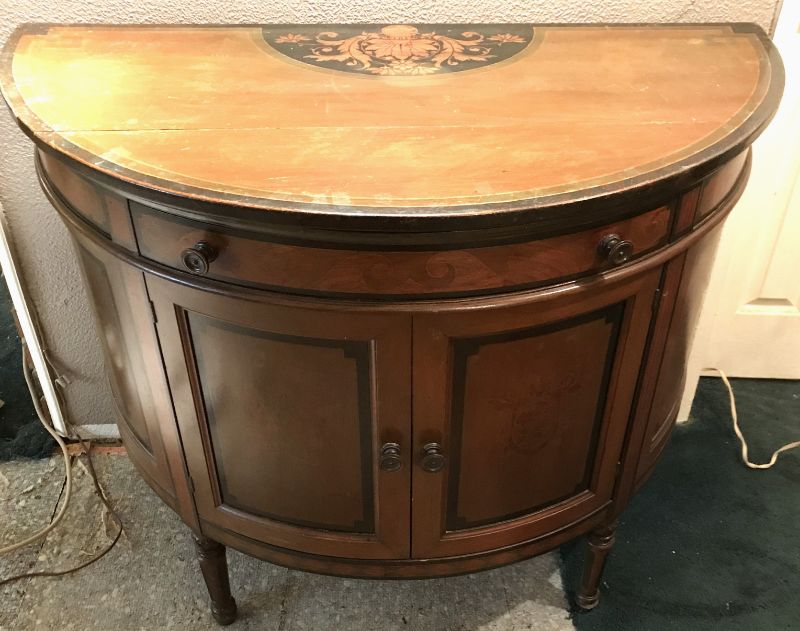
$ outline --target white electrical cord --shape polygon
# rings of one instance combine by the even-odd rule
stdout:
[[[46,421],[32,380],[28,363],[27,354],[23,347],[23,371],[26,383],[30,392],[37,415],[42,425],[58,444],[63,455],[66,480],[64,494],[64,499],[58,512],[51,522],[45,527],[36,533],[22,540],[10,545],[0,548],[0,555],[12,552],[42,539],[59,524],[65,513],[71,497],[72,487],[72,478],[71,459],[64,441]]]
[[[40,385],[50,425],[63,436],[68,435],[67,424],[62,411],[56,386],[48,377],[47,358],[40,342],[34,315],[30,309],[8,238],[3,207],[0,201],[0,268],[5,279],[16,315],[16,319],[21,333],[20,337],[25,340],[33,367],[40,376]]]
[[[752,469],[767,469],[773,466],[776,462],[780,454],[795,448],[800,447],[800,441],[796,441],[783,446],[774,452],[768,463],[761,464],[750,462],[748,454],[748,446],[738,423],[738,417],[733,389],[727,376],[721,369],[715,368],[708,368],[704,370],[717,372],[720,376],[728,391],[729,395],[731,413],[734,432],[739,440],[741,445],[741,457],[745,465]]]

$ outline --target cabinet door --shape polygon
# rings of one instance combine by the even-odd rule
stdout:
[[[195,290],[155,278],[148,278],[158,329],[191,474],[201,526],[204,521],[269,544],[315,554],[371,559],[408,557],[409,551],[409,518],[410,467],[403,460],[410,448],[410,317],[406,315],[340,311],[316,307],[313,300],[273,303],[261,298],[231,297]],[[398,442],[402,460],[399,470],[384,470],[379,467],[381,445]]]
[[[532,296],[527,302],[512,298],[485,308],[414,316],[414,349],[412,553],[416,557],[436,557],[473,553],[534,539],[572,524],[606,507],[612,497],[616,473],[660,273],[656,271],[619,283],[598,282],[575,291],[553,291]],[[435,442],[444,458],[444,468],[431,472],[442,462],[423,447]]]
[[[130,458],[155,491],[171,506],[175,507],[187,521],[191,522],[193,511],[188,493],[175,493],[180,481],[172,478],[169,458],[173,435],[177,433],[163,373],[144,281],[140,271],[125,264],[87,239],[76,237],[75,244],[89,298],[95,312],[99,335],[105,354],[105,365],[118,414],[118,426]]]

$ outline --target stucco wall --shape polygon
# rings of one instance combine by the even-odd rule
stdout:
[[[557,2],[527,2],[520,0],[466,0],[447,2],[428,0],[399,0],[390,4],[382,0],[360,0],[321,2],[291,2],[284,0],[199,0],[195,2],[144,0],[98,0],[91,4],[81,0],[0,0],[0,40],[4,41],[16,25],[23,22],[97,22],[250,23],[289,22],[494,22],[692,22],[725,21],[756,22],[769,31],[779,0],[669,0],[645,2],[638,0],[561,0]],[[6,110],[0,116],[0,194],[27,287],[36,307],[50,351],[73,380],[66,393],[68,411],[73,422],[94,424],[113,423],[114,413],[102,365],[102,356],[68,235],[38,188],[33,167],[31,143],[19,130]]]

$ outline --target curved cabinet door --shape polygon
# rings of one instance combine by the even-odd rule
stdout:
[[[149,303],[142,272],[127,265],[87,239],[73,235],[89,298],[94,310],[105,357],[106,368],[118,414],[118,426],[129,455],[139,471],[157,493],[190,523],[194,511],[187,493],[178,493],[179,480],[173,481],[169,459],[177,432],[164,377]],[[183,465],[173,462],[176,471]]]
[[[276,546],[315,554],[370,559],[408,558],[410,469],[409,465],[411,321],[409,315],[325,310],[312,300],[273,304],[262,298],[230,297],[189,288],[149,276],[147,282],[156,312],[158,330],[201,521]],[[380,465],[381,447],[387,443],[397,443],[401,459]]]
[[[439,557],[474,553],[521,543],[556,531],[607,507],[612,497],[618,463],[651,316],[660,269],[616,284],[601,281],[574,292],[555,290],[532,297],[526,304],[513,299],[488,309],[414,316],[414,357],[412,551],[413,557]],[[432,442],[444,458],[443,463],[430,455]]]

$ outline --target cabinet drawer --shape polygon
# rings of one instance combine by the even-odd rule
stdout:
[[[667,239],[671,214],[666,206],[608,225],[579,232],[520,243],[442,250],[356,250],[278,243],[252,235],[233,233],[201,223],[172,217],[137,204],[132,204],[133,221],[141,254],[151,260],[185,271],[181,253],[203,242],[211,249],[201,253],[208,262],[206,274],[210,278],[246,285],[315,294],[398,296],[439,296],[476,294],[499,290],[521,289],[569,279],[603,270],[611,266],[607,256],[600,251],[599,245],[604,238],[614,235],[633,244],[627,260],[632,260],[662,245]]]

